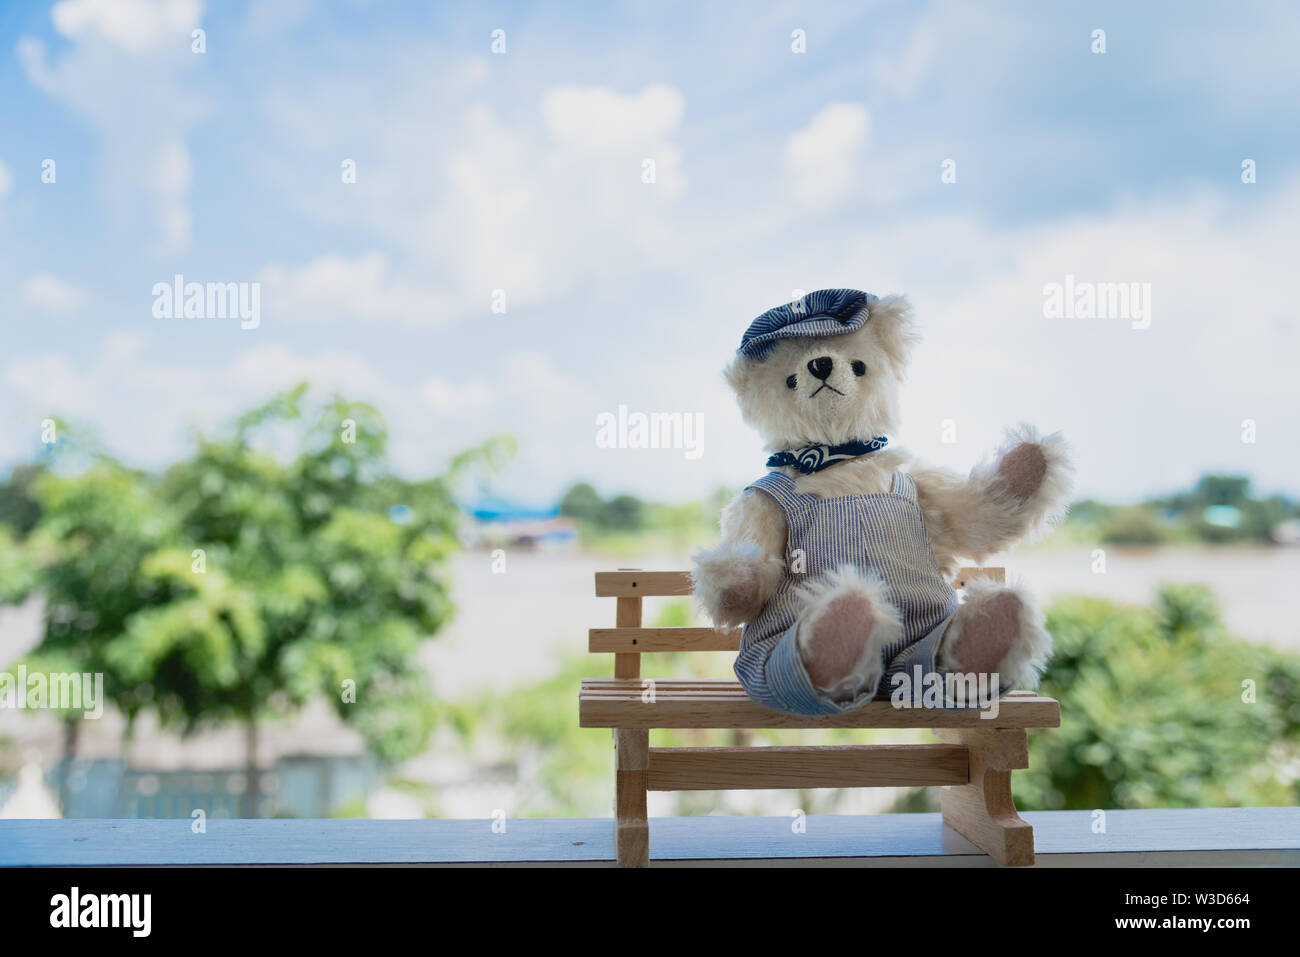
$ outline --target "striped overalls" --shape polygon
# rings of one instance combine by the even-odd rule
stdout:
[[[734,672],[752,699],[769,708],[799,715],[831,715],[860,708],[871,697],[865,691],[849,702],[833,702],[814,688],[800,659],[796,645],[796,616],[801,605],[796,592],[800,585],[844,564],[874,571],[887,585],[890,602],[900,611],[904,635],[883,651],[884,672],[876,696],[889,697],[891,675],[920,664],[926,673],[934,671],[938,643],[957,606],[957,594],[941,574],[930,545],[911,476],[895,471],[889,491],[825,499],[797,493],[794,482],[781,472],[770,472],[750,486],[770,496],[784,512],[788,528],[785,578],[757,618],[745,626]],[[802,551],[803,573],[792,572],[796,550]]]

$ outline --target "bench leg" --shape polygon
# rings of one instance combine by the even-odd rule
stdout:
[[[618,865],[626,867],[643,867],[648,865],[649,855],[647,800],[648,766],[649,760],[648,729],[614,729],[616,755],[615,840]]]
[[[944,822],[1002,864],[1008,866],[1029,866],[1035,863],[1033,828],[1017,814],[1011,791],[1011,771],[1028,766],[1026,731],[1021,730],[943,729],[935,732],[945,742],[967,745],[970,756],[970,782],[965,785],[946,788],[942,791],[941,806]]]

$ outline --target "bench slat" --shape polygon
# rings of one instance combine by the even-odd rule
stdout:
[[[969,780],[969,751],[965,747],[946,744],[921,744],[917,745],[884,745],[682,748],[650,748],[648,789],[664,791],[783,788],[801,789],[855,787],[892,787],[966,785]]]
[[[633,571],[595,572],[596,597],[668,596],[683,596],[692,594],[692,585],[689,573],[684,571]]]
[[[668,627],[664,628],[589,628],[589,651],[593,653],[638,653],[696,651],[738,651],[742,632],[738,629],[727,632],[705,627]]]
[[[963,567],[958,570],[953,582],[953,587],[959,589],[963,588],[970,581],[982,579],[986,579],[1001,583],[1005,582],[1006,575],[1004,567],[994,566],[987,567]]]
[[[596,597],[677,596],[689,596],[693,589],[689,571],[658,571],[625,570],[595,573]],[[977,579],[989,579],[1000,582],[1005,581],[1005,568],[992,566],[988,567],[964,567],[958,570],[954,582],[954,587],[961,588],[969,581]]]
[[[717,681],[680,682],[670,679],[653,680],[654,704],[640,700],[651,680],[584,679],[580,699],[580,726],[611,728],[705,728],[709,729],[864,728],[1026,728],[1059,727],[1060,707],[1055,699],[1018,694],[1000,699],[997,718],[986,719],[978,709],[894,708],[889,701],[874,701],[855,711],[832,716],[804,717],[770,710],[751,701],[737,682]]]

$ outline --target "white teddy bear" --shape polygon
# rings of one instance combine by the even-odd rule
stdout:
[[[1073,472],[1068,447],[1058,433],[1041,439],[1029,425],[1010,432],[1005,446],[967,477],[910,463],[907,454],[888,446],[909,351],[916,341],[909,305],[903,297],[878,298],[856,290],[821,290],[762,314],[750,325],[726,374],[747,423],[758,429],[772,452],[768,472],[723,509],[721,545],[695,555],[695,595],[719,629],[745,625],[735,672],[752,699],[777,710],[806,715],[838,714],[890,693],[890,678],[922,668],[925,674],[992,675],[1002,689],[1034,687],[1052,648],[1041,614],[1023,588],[986,581],[971,582],[960,605],[950,582],[961,558],[980,562],[1061,517],[1069,497]]]

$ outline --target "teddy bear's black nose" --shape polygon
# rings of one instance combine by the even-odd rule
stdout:
[[[833,365],[832,358],[823,356],[812,360],[807,363],[807,367],[812,374],[817,378],[823,380],[827,379],[831,373]]]

